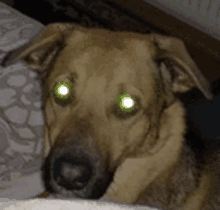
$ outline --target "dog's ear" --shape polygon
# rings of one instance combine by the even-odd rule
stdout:
[[[51,24],[47,26],[45,30],[39,34],[36,38],[33,39],[33,41],[7,54],[5,58],[4,58],[2,62],[2,66],[7,66],[12,64],[17,61],[22,59],[23,60],[31,67],[38,71],[43,71],[45,68],[51,61],[63,45],[64,43],[64,33],[70,29],[74,27],[74,24],[66,23],[54,23],[56,24]]]
[[[207,99],[212,99],[212,95],[209,83],[206,79],[202,74],[195,63],[190,56],[183,42],[177,38],[169,37],[157,34],[152,34],[152,40],[158,48],[155,58],[156,62],[161,63],[161,73],[163,77],[165,83],[165,87],[168,92],[172,91],[173,92],[184,92],[189,90],[193,87],[199,88],[203,93]]]

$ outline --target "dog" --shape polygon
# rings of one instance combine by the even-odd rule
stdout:
[[[191,210],[216,210],[220,208],[219,180],[219,155],[211,152],[204,152],[205,160],[203,164],[198,161],[192,149],[187,145],[184,137],[186,129],[185,111],[182,102],[178,99],[177,94],[186,92],[197,87],[209,101],[212,97],[208,82],[202,74],[188,53],[184,43],[179,39],[154,33],[150,34],[141,34],[129,32],[115,32],[103,29],[87,28],[71,23],[55,23],[47,26],[45,30],[31,43],[10,53],[2,63],[6,66],[22,59],[29,66],[38,72],[43,84],[43,95],[45,124],[44,129],[44,149],[41,154],[44,160],[42,169],[45,186],[48,192],[68,198],[75,198],[108,200],[121,203],[146,205],[169,210],[178,209]]]

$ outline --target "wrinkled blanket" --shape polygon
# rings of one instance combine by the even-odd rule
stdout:
[[[35,177],[39,177],[40,163],[40,153],[42,146],[42,140],[43,116],[41,108],[41,89],[40,82],[35,79],[36,74],[33,70],[29,69],[21,62],[17,62],[17,63],[6,68],[0,67],[0,146],[0,196],[20,199],[35,195],[43,190],[42,185],[33,181]],[[41,31],[45,28],[42,24],[22,14],[8,6],[0,2],[0,61],[6,54],[6,53],[23,45],[28,42]],[[13,190],[22,186],[23,193]],[[10,194],[7,196],[7,189]],[[1,196],[1,193],[6,194]]]
[[[77,200],[73,201],[65,200],[58,200],[46,199],[48,200],[40,199],[36,199],[25,201],[6,201],[6,200],[1,202],[1,198],[0,201],[0,209],[7,210],[27,210],[25,209],[32,210],[44,209],[63,210],[76,210],[74,209],[81,210],[92,210],[90,209],[97,210],[158,210],[154,208],[150,208],[142,206],[121,205],[117,205],[112,203],[108,203],[89,201],[85,201]]]

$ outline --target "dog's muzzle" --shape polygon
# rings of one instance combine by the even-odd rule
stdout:
[[[86,160],[85,161],[80,158],[73,157],[66,155],[64,155],[57,159],[53,165],[53,177],[57,184],[62,187],[68,190],[80,190],[84,188],[87,184],[91,178],[93,174],[92,166],[88,163],[90,162]]]
[[[107,171],[107,165],[104,160],[100,155],[95,146],[91,148],[85,145],[86,138],[81,138],[80,145],[79,145],[78,141],[74,141],[76,137],[76,132],[74,132],[74,135],[72,134],[65,138],[61,138],[57,140],[49,155],[46,159],[43,168],[43,174],[46,188],[51,192],[57,194],[62,194],[62,196],[73,197],[96,199],[100,198],[105,192],[108,186],[112,180],[113,175]]]

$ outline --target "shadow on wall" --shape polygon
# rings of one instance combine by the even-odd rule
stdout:
[[[196,153],[198,157],[202,162],[204,161],[203,157],[204,151],[209,151],[207,152],[212,153],[220,149],[220,78],[218,78],[213,81],[211,86],[214,97],[212,101],[206,99],[199,89],[195,88],[190,91],[186,93],[182,93],[178,95],[180,99],[185,105],[187,117],[186,116],[187,124],[187,129],[186,138],[187,142],[192,148]]]

